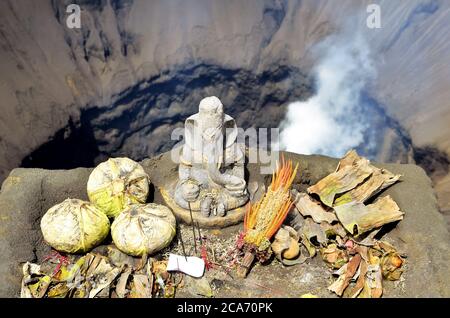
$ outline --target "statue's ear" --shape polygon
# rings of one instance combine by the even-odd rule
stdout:
[[[193,117],[195,116],[191,116],[185,120],[185,128],[184,132],[185,134],[184,139],[185,137],[185,142],[190,148],[194,148],[194,132],[198,124],[197,118]]]
[[[234,119],[228,115],[225,115],[224,125],[225,131],[225,147],[229,147],[231,145],[236,141],[238,133],[238,131],[236,123]]]

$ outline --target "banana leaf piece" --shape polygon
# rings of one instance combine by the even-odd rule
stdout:
[[[361,260],[360,254],[356,254],[349,262],[342,267],[341,268],[343,273],[339,276],[339,277],[333,284],[328,287],[329,290],[336,293],[338,296],[342,296],[342,295],[344,291],[348,286],[351,280],[355,275],[356,274],[360,264]]]
[[[69,292],[70,290],[66,283],[59,283],[54,286],[50,288],[47,294],[47,297],[50,298],[65,298]]]
[[[328,211],[323,207],[321,203],[313,199],[312,197],[305,193],[297,193],[294,199],[294,205],[297,210],[304,216],[311,216],[314,222],[318,223],[325,222],[332,223],[337,220],[337,218],[333,211]]]
[[[382,285],[382,274],[380,266],[377,263],[372,265],[368,265],[367,272],[365,276],[366,278],[364,284],[363,290],[361,292],[358,296],[358,298],[380,298],[383,292]]]
[[[302,238],[301,242],[304,247],[305,247],[309,254],[309,258],[311,258],[315,256],[316,254],[316,249],[315,247],[309,240],[304,233],[303,235],[302,233],[301,238]]]
[[[323,248],[320,250],[322,258],[326,263],[326,264],[332,268],[337,269],[341,268],[341,267],[347,263],[349,259],[346,251],[338,248],[336,244],[330,244],[325,248]]]
[[[128,267],[123,273],[119,276],[115,291],[119,299],[120,298],[125,298],[127,294],[128,290],[126,288],[128,281],[128,279],[132,271],[132,269]]]
[[[399,175],[395,175],[385,169],[379,169],[372,166],[373,172],[371,176],[364,182],[353,189],[343,194],[336,198],[334,202],[334,206],[340,205],[354,201],[362,203],[366,201],[370,198],[384,189],[390,186],[398,181],[401,176]]]
[[[339,220],[347,231],[351,234],[357,236],[363,233],[382,226],[382,225],[396,221],[402,220],[404,214],[399,208],[395,201],[390,196],[386,196],[378,199],[372,204],[366,206],[362,203],[353,202],[341,205],[334,208]]]
[[[103,256],[95,254],[97,255],[93,255],[94,259],[90,263],[88,270],[87,268],[86,278],[92,283],[92,288],[89,293],[89,298],[93,298],[97,296],[104,288],[108,288],[114,280],[121,272],[122,268],[113,267],[109,262],[107,258]]]
[[[148,275],[142,274],[135,274],[134,276],[133,274],[132,288],[130,293],[130,297],[133,298],[152,298],[152,288],[153,288],[151,280],[150,280]]]
[[[104,288],[108,288],[108,291],[111,284],[121,271],[122,270],[118,268],[114,268],[109,271],[105,273],[98,273],[94,279],[92,291],[91,289],[89,293],[89,298],[93,298],[97,296]]]
[[[328,240],[325,232],[323,228],[318,224],[314,222],[311,218],[307,218],[305,221],[304,225],[301,230],[301,237],[306,237],[309,242],[313,244],[315,244],[314,239],[319,245],[324,246],[327,244]]]
[[[42,276],[40,265],[34,264],[35,263],[26,262],[22,267],[23,279],[22,277],[21,288],[21,293],[20,297],[23,298],[33,298],[33,296],[32,291],[31,291],[29,286],[33,279],[32,277],[38,276]]]
[[[339,162],[337,168],[336,167],[336,172],[340,171],[343,168],[349,166],[355,165],[361,158],[354,149],[350,150],[349,150]]]
[[[307,189],[307,192],[311,194],[317,194],[325,205],[332,207],[334,202],[335,196],[353,189],[369,177],[373,173],[373,169],[369,164],[369,160],[362,158],[353,165],[346,165],[342,167],[338,166],[338,170],[322,179],[317,183]]]
[[[360,265],[359,272],[360,270],[359,276],[356,282],[356,284],[352,287],[348,293],[348,297],[351,298],[356,298],[360,293],[363,289],[365,285],[366,275],[368,266],[367,262],[363,259],[362,258]]]
[[[41,298],[44,296],[48,289],[51,283],[51,277],[46,275],[44,276],[39,278],[38,282],[34,283],[36,284],[29,285],[29,289],[31,293],[33,298]]]
[[[366,201],[382,190],[397,182],[401,176],[392,173],[385,169],[381,169],[371,165],[369,160],[360,156],[352,149],[341,159],[335,172],[327,176],[314,185],[308,188],[308,193],[314,193],[318,195],[323,203],[330,207],[344,204],[355,201],[361,203]]]
[[[344,238],[348,235],[347,231],[344,228],[339,222],[332,225],[326,222],[322,222],[321,224],[320,222],[320,226],[325,233],[327,238],[332,238],[333,236],[337,237]]]

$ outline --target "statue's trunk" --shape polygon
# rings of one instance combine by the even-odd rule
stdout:
[[[217,163],[209,163],[208,166],[208,174],[212,181],[221,186],[224,187],[227,182],[226,178],[224,178],[224,175],[220,173]]]

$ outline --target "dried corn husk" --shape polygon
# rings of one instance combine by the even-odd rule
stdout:
[[[111,232],[114,243],[124,253],[135,256],[141,256],[145,254],[152,254],[160,250],[168,245],[174,237],[176,230],[176,221],[174,216],[170,209],[162,205],[152,203],[144,205],[133,205],[124,210],[114,221],[111,228]]]
[[[69,253],[86,252],[90,250],[102,242],[108,234],[110,227],[109,219],[95,206],[88,202],[76,199],[67,199],[61,203],[54,206],[48,210],[41,220],[41,228],[43,235],[45,241],[56,250]]]
[[[264,246],[270,247],[269,241],[278,230],[289,212],[293,204],[290,193],[290,188],[297,173],[298,163],[294,168],[291,161],[285,161],[283,156],[281,163],[277,168],[272,177],[272,181],[267,191],[261,199],[255,205],[247,204],[247,212],[244,219],[244,224],[245,234],[244,239],[246,243],[255,245],[262,251]]]
[[[140,164],[128,158],[112,158],[100,164],[94,169],[89,177],[87,185],[87,191],[90,201],[109,217],[116,217],[125,208],[131,204],[140,203],[145,203],[149,190],[149,178]]]

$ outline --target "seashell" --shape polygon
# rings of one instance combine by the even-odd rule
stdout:
[[[288,249],[287,249],[282,253],[282,257],[290,260],[295,258],[299,255],[300,251],[300,247],[298,241],[292,238],[290,238],[290,243]]]
[[[282,226],[278,231],[276,235],[275,234],[275,239],[271,246],[277,258],[281,261],[285,260],[283,259],[291,260],[299,256],[300,252],[300,247],[298,242],[299,238],[295,230],[288,226]]]

